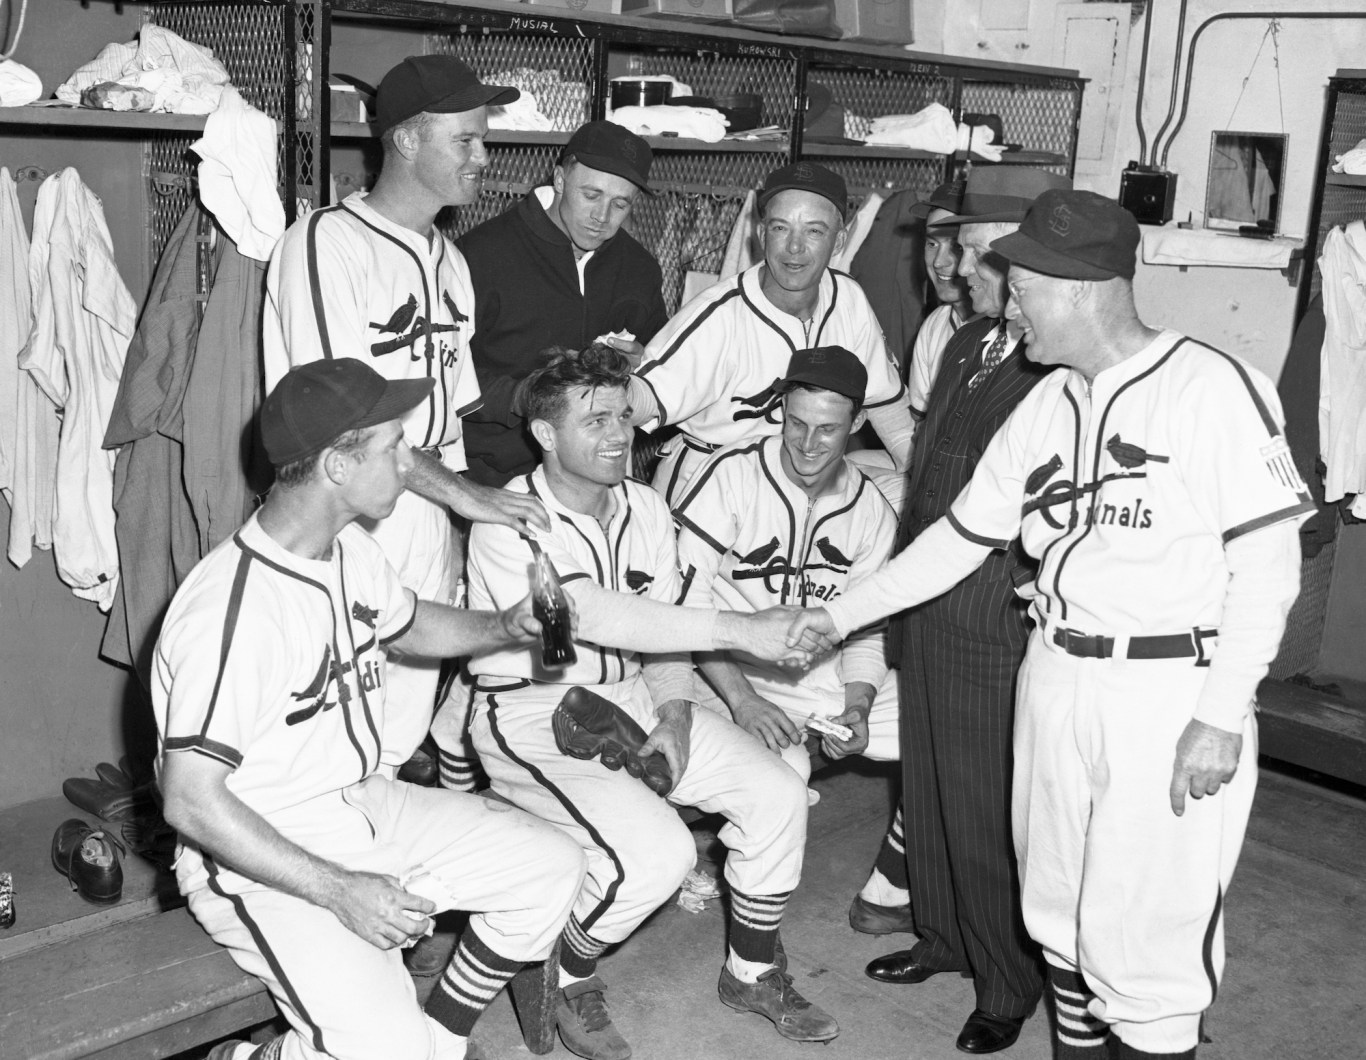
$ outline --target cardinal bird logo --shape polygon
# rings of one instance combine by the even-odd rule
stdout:
[[[625,576],[625,580],[628,587],[633,593],[642,594],[654,580],[653,576],[642,571],[628,569]]]
[[[810,565],[805,569],[818,569],[823,566],[838,573],[845,573],[853,562],[841,553],[828,537],[822,537],[816,540],[815,545],[817,550],[825,561],[823,565]]]
[[[774,383],[750,397],[731,397],[732,401],[743,407],[735,409],[732,414],[733,420],[737,422],[748,419],[763,419],[776,424],[779,420],[776,413],[780,405],[780,396],[775,389]]]
[[[1040,491],[1043,487],[1062,466],[1062,459],[1058,454],[1054,454],[1047,462],[1034,470],[1028,477],[1025,484],[1025,491],[1026,495],[1032,495]]]
[[[1120,435],[1116,433],[1106,443],[1105,447],[1115,461],[1122,467],[1128,469],[1139,467],[1149,461],[1157,463],[1169,463],[1169,457],[1147,453],[1141,446],[1121,441]]]
[[[443,290],[442,297],[445,304],[453,319],[458,323],[466,322],[469,318],[458,309],[448,292]]]
[[[327,702],[327,690],[334,673],[332,662],[330,645],[325,645],[320,664],[314,676],[306,687],[298,692],[291,693],[291,698],[297,702],[308,701],[308,705],[288,714],[285,720],[287,725],[292,726],[308,720],[322,710],[330,709],[334,704]]]
[[[414,320],[418,306],[418,302],[415,294],[410,294],[406,302],[399,306],[385,323],[370,322],[369,327],[374,328],[382,334],[399,334],[405,332]]]
[[[379,611],[369,607],[358,601],[354,601],[352,609],[352,618],[367,626],[374,631]]]
[[[777,551],[780,545],[779,540],[775,535],[771,541],[742,556],[737,557],[740,564],[753,566],[766,563]]]

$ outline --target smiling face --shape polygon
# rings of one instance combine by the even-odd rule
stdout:
[[[452,206],[467,205],[476,201],[482,188],[483,173],[490,160],[484,142],[488,129],[486,107],[479,107],[469,111],[445,114],[432,114],[414,139],[415,146],[411,164],[416,181],[439,203]]]
[[[836,476],[850,435],[862,426],[866,416],[862,409],[855,414],[851,398],[826,390],[792,389],[783,398],[784,409],[782,462],[785,470],[793,481],[807,489],[818,492]]]
[[[799,190],[788,190],[777,193],[766,205],[759,226],[759,239],[766,263],[766,282],[789,294],[799,294],[816,289],[833,255],[845,245],[846,233],[842,218],[834,203],[819,194]]]
[[[958,230],[957,226],[935,227],[939,221],[952,215],[947,210],[935,209],[927,218],[924,243],[924,262],[939,301],[943,304],[952,305],[967,301],[966,286],[957,271],[962,252],[958,242]]]
[[[614,236],[629,216],[640,189],[625,177],[589,168],[575,160],[556,167],[553,180],[554,196],[548,214],[553,222],[570,240],[578,251],[585,253],[595,251]]]
[[[625,387],[586,387],[566,394],[564,414],[556,422],[533,420],[532,430],[543,447],[548,468],[558,477],[580,487],[616,486],[628,474],[632,436],[631,409]]]
[[[1017,229],[1019,225],[1012,223],[989,223],[985,224],[964,224],[959,231],[959,239],[962,249],[962,256],[957,271],[967,282],[973,312],[1000,319],[1003,315],[1007,298],[1006,275],[1008,262],[989,248],[992,241]]]
[[[1018,265],[1012,265],[1009,270],[1009,300],[1005,311],[1007,319],[1015,321],[1022,331],[1028,357],[1038,363],[1048,365],[1067,363],[1077,367],[1073,351],[1077,338],[1086,333],[1076,324],[1073,301],[1068,296],[1078,282],[1038,273]]]

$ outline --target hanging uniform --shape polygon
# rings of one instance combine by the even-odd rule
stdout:
[[[286,839],[347,869],[408,879],[425,872],[436,882],[424,891],[440,909],[477,909],[470,927],[498,955],[520,961],[545,959],[563,924],[577,886],[580,856],[574,845],[525,813],[471,795],[416,787],[383,776],[379,766],[387,726],[385,649],[413,625],[417,605],[373,539],[353,524],[340,531],[327,560],[307,560],[279,546],[253,517],[195,567],[171,603],[154,658],[153,698],[161,755],[200,754],[227,765],[226,789]],[[281,1042],[281,1060],[319,1060],[334,1055],[439,1058],[464,1056],[459,1043],[418,1007],[400,949],[381,950],[345,927],[331,911],[238,874],[195,845],[181,844],[176,863],[177,881],[193,915],[245,971],[263,980],[292,1027]]]
[[[275,249],[268,274],[263,336],[267,394],[291,366],[325,358],[355,356],[389,379],[436,378],[433,394],[404,418],[405,438],[411,446],[427,450],[456,472],[466,469],[459,418],[480,406],[479,388],[468,349],[473,329],[473,295],[467,264],[448,239],[438,233],[431,240],[393,223],[368,206],[360,192],[338,205],[317,210],[292,225]],[[381,543],[403,581],[421,599],[452,602],[459,559],[447,509],[406,490],[389,518],[364,524]],[[404,723],[397,722],[384,756],[386,766],[400,767],[424,737],[432,720],[439,666],[436,661],[391,661],[390,701],[393,708],[404,707]]]
[[[861,288],[847,275],[828,268],[820,281],[819,296],[809,329],[798,318],[777,309],[761,291],[763,262],[733,278],[717,283],[686,305],[648,345],[637,375],[650,389],[660,410],[656,427],[677,425],[683,433],[664,444],[654,484],[671,504],[681,497],[688,480],[710,453],[727,444],[781,433],[781,398],[773,388],[796,350],[832,345],[845,347],[861,360],[868,371],[867,408],[875,427],[898,467],[905,465],[912,431],[907,394],[884,344],[881,328]]]
[[[781,466],[781,435],[720,450],[695,474],[673,513],[679,527],[679,560],[687,605],[750,613],[781,605],[821,606],[882,567],[890,555],[897,525],[890,506],[866,474],[846,461],[836,488],[813,501],[787,475]],[[884,659],[883,628],[877,627],[852,636],[839,651],[800,676],[751,661],[734,660],[759,695],[784,711],[800,728],[811,713],[828,718],[845,713],[845,685],[859,680],[878,689],[868,718],[869,744],[863,755],[879,761],[899,758],[896,675],[888,670]],[[783,749],[782,757],[807,780],[811,761],[803,742]]]

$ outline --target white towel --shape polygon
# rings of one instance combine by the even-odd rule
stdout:
[[[715,109],[689,106],[675,106],[662,105],[649,107],[633,106],[624,107],[608,113],[607,118],[641,136],[658,136],[669,133],[710,143],[720,142],[724,137],[728,126],[728,119]]]
[[[1357,175],[1366,174],[1366,139],[1361,139],[1355,147],[1340,155],[1335,156],[1335,164],[1331,167],[1333,172]]]
[[[1160,227],[1142,226],[1142,256],[1145,263],[1151,264],[1208,266],[1281,269],[1289,266],[1294,250],[1300,246],[1300,241],[1284,237],[1264,240],[1240,237],[1233,233],[1204,229],[1182,229],[1173,222]]]
[[[222,89],[230,80],[224,66],[214,58],[210,49],[185,40],[174,33],[153,24],[145,24],[138,33],[138,44],[110,43],[94,59],[79,68],[56,90],[57,98],[73,106],[79,105],[81,93],[93,85],[108,82],[148,89],[154,93],[153,111],[194,114],[209,114],[217,107]]]
[[[23,106],[38,100],[43,94],[41,80],[33,70],[13,60],[0,60],[0,106],[8,107]]]
[[[273,248],[285,230],[284,210],[277,189],[277,122],[246,102],[234,87],[225,86],[217,109],[206,119],[204,136],[190,147],[202,159],[198,169],[200,199],[245,256],[268,262]]]

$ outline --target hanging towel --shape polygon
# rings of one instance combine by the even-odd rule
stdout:
[[[118,272],[100,200],[81,181],[75,169],[66,168],[42,182],[35,207],[28,273],[33,291],[34,323],[31,341],[20,362],[62,413],[57,459],[53,538],[58,573],[78,597],[93,600],[105,611],[111,606],[118,576],[112,501],[113,455],[100,448],[136,319],[136,307]]]
[[[234,87],[224,87],[218,108],[206,120],[204,136],[190,147],[202,159],[198,168],[200,199],[242,254],[267,263],[274,247],[285,230],[284,210],[278,192],[277,159],[277,122],[246,102]]]

